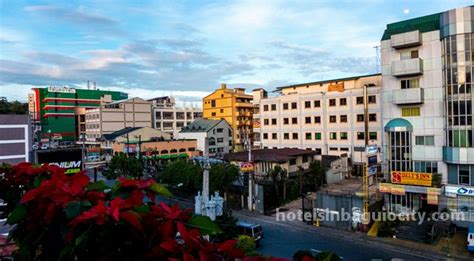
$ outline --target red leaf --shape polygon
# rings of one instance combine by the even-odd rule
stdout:
[[[121,219],[127,222],[135,228],[140,231],[143,231],[143,226],[142,226],[139,214],[133,211],[128,211],[121,213],[120,216]]]

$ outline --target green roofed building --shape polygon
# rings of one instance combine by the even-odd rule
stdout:
[[[65,141],[77,141],[81,133],[85,132],[85,122],[84,115],[86,109],[95,108],[104,103],[120,100],[128,98],[128,94],[114,91],[107,91],[91,89],[79,89],[64,87],[48,87],[44,88],[33,88],[33,93],[29,98],[29,110],[33,120],[38,127],[35,138],[44,140],[57,139]]]

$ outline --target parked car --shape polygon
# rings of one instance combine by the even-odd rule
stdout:
[[[467,239],[468,250],[472,252],[473,250],[474,252],[474,224],[470,223],[472,224],[469,224]]]
[[[237,225],[237,230],[239,235],[244,235],[249,236],[254,238],[257,243],[261,240],[262,240],[264,236],[262,226],[258,224],[251,223],[243,221],[239,221],[235,224]]]
[[[37,144],[33,144],[32,147],[33,150],[38,150],[39,149],[39,145]]]
[[[100,157],[96,155],[92,155],[94,156],[88,156],[87,159],[88,162],[93,162],[100,161]]]
[[[42,144],[41,146],[41,150],[45,150],[49,149],[49,148],[48,144]]]

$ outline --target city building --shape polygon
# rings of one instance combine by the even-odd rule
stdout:
[[[209,157],[221,158],[232,150],[233,140],[233,131],[230,125],[224,119],[220,120],[197,119],[190,124],[182,128],[178,135],[178,139],[197,140],[197,149],[203,152],[207,151]]]
[[[220,89],[218,89],[209,95],[203,98],[203,118],[207,119],[218,120],[223,119],[227,121],[234,131],[233,137],[235,149],[238,150],[242,150],[246,137],[252,138],[252,116],[253,112],[252,95],[246,94],[244,88],[227,89],[226,84],[222,84]]]
[[[95,108],[106,102],[125,99],[129,96],[123,92],[105,91],[94,89],[79,89],[64,87],[51,87],[45,88],[33,88],[33,95],[28,97],[30,115],[32,115],[32,121],[36,126],[37,124],[35,138],[45,141],[54,137],[55,139],[72,141],[79,140],[79,133],[77,133],[76,118],[81,116],[76,115],[75,109],[80,108]]]
[[[152,102],[152,114],[153,118],[152,123],[154,128],[158,129],[171,134],[173,137],[177,137],[179,132],[182,128],[182,127],[186,126],[196,119],[202,118],[202,110],[201,108],[189,106],[190,107],[182,106],[184,107],[177,106],[174,97],[165,96],[147,100]]]
[[[292,148],[280,148],[278,149],[262,149],[252,150],[251,155],[251,160],[253,164],[254,172],[255,176],[263,178],[277,165],[286,170],[289,177],[294,177],[298,175],[300,166],[304,170],[309,170],[309,164],[315,159],[316,153],[315,151]],[[227,161],[239,166],[243,163],[249,162],[248,156],[248,152],[244,151],[242,152],[238,152],[226,154],[224,157]]]
[[[104,154],[112,155],[114,154],[115,144],[135,143],[149,141],[162,141],[171,139],[171,134],[163,132],[159,130],[149,127],[126,127],[126,128],[107,134],[102,135],[100,139],[100,147],[104,152]]]
[[[88,154],[92,152],[96,153],[100,152],[100,138],[104,135],[109,134],[128,127],[152,127],[151,118],[151,102],[136,97],[123,100],[115,101],[102,105],[98,108],[90,109],[86,110],[85,114],[86,138],[85,143],[88,144]]]
[[[29,115],[0,114],[0,164],[5,163],[14,164],[22,162],[33,162],[32,141],[32,132]]]
[[[382,88],[382,79],[380,74],[360,76],[277,87],[279,95],[272,97],[267,97],[265,93],[258,89],[253,92],[254,103],[259,105],[258,111],[254,115],[254,132],[259,133],[254,135],[255,139],[254,143],[262,148],[289,148],[310,149],[316,151],[318,155],[337,155],[348,154],[354,164],[358,166],[357,171],[361,171],[360,165],[365,161],[365,138],[369,139],[367,144],[381,147],[382,143],[381,131],[382,117],[380,93]],[[365,137],[365,125],[364,102],[367,98],[368,108],[368,137]],[[367,86],[367,97],[364,99],[364,86]]]
[[[380,185],[380,190],[386,192],[385,202],[393,212],[412,212],[422,208],[446,208],[453,212],[462,212],[468,221],[474,221],[474,155],[472,111],[473,97],[472,93],[474,60],[474,7],[464,7],[444,12],[389,24],[387,26],[381,40],[381,54],[383,85],[383,112],[385,172],[386,178],[391,182]],[[435,188],[436,173],[440,175],[441,183],[445,186],[442,190]],[[463,221],[457,225],[467,225]],[[392,189],[395,183],[396,189]]]
[[[199,156],[202,152],[196,149],[197,145],[197,140],[148,140],[140,142],[136,139],[128,141],[130,142],[128,144],[126,141],[122,142],[117,142],[113,144],[113,149],[114,153],[122,152],[127,153],[132,156],[137,156],[137,151],[142,151],[142,159],[147,160],[168,160],[192,158],[192,157]]]

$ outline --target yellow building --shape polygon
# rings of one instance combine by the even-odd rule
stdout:
[[[225,119],[233,129],[233,133],[234,147],[236,151],[242,150],[245,136],[248,134],[252,138],[252,116],[253,114],[252,95],[245,94],[245,89],[241,88],[227,89],[226,84],[222,84],[220,89],[218,89],[211,94],[203,98],[203,118],[208,119]]]

